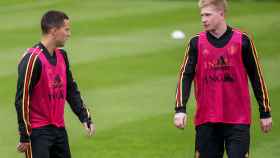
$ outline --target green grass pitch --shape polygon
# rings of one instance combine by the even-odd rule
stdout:
[[[194,100],[193,95],[189,102],[190,116],[186,130],[178,130],[173,125],[173,111],[175,100],[175,91],[179,67],[183,59],[185,46],[189,38],[201,30],[199,11],[196,2],[192,1],[166,0],[86,0],[82,1],[66,0],[62,1],[56,0],[49,1],[39,0],[11,0],[0,2],[0,17],[1,21],[0,30],[0,81],[1,85],[0,92],[0,147],[1,158],[20,158],[24,156],[16,152],[18,137],[14,100],[16,85],[17,63],[24,50],[40,40],[40,31],[39,22],[43,13],[50,9],[57,9],[65,11],[71,17],[72,36],[66,46],[70,60],[73,73],[86,103],[90,108],[97,127],[97,133],[95,137],[87,138],[81,124],[66,105],[66,122],[72,154],[74,158],[174,158],[191,158],[194,154],[194,130],[193,123]],[[258,107],[253,97],[253,123],[251,129],[251,145],[250,152],[252,158],[275,158],[280,156],[280,112],[280,83],[279,79],[280,59],[280,2],[265,2],[243,1],[230,3],[228,22],[231,26],[239,28],[253,34],[258,53],[264,72],[264,77],[268,87],[273,113],[273,131],[266,135],[260,133],[258,115]],[[176,29],[184,30],[187,40],[171,40],[170,33]]]

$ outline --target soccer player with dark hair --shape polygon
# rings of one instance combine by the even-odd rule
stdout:
[[[174,123],[177,128],[184,128],[187,120],[187,110],[186,105],[190,94],[192,81],[194,81],[196,104],[195,124],[196,134],[195,146],[196,150],[195,154],[196,158],[223,158],[225,148],[229,158],[245,158],[249,157],[250,132],[251,116],[251,101],[249,91],[248,78],[249,78],[257,101],[259,106],[261,130],[265,133],[269,132],[272,127],[272,123],[271,110],[266,86],[263,77],[254,44],[247,34],[227,25],[225,18],[227,4],[227,0],[200,0],[199,5],[202,23],[204,31],[198,34],[190,40],[183,63],[180,70],[178,83],[177,85],[175,114],[174,119]]]
[[[94,126],[88,109],[83,102],[77,85],[72,75],[69,64],[66,52],[60,47],[63,47],[66,41],[70,36],[70,21],[68,16],[64,13],[60,11],[48,11],[43,16],[41,20],[42,37],[40,42],[31,48],[29,48],[23,56],[18,66],[18,75],[17,90],[15,100],[15,105],[17,113],[19,129],[20,139],[17,149],[20,152],[25,152],[26,158],[70,158],[71,155],[69,147],[68,138],[65,128],[64,117],[64,111],[65,101],[68,102],[72,110],[78,117],[82,123],[89,137],[95,133],[95,126]]]

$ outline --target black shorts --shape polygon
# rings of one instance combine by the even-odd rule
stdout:
[[[200,125],[196,127],[196,133],[195,158],[223,158],[224,152],[225,148],[227,153],[228,158],[249,158],[250,132],[250,126],[248,125],[229,124],[217,123],[208,123],[206,124]]]
[[[69,146],[67,133],[65,129],[66,128],[58,128],[54,126],[50,125],[49,125],[42,127],[33,129],[30,137],[31,141],[31,148],[28,149],[30,150],[26,152],[26,157],[28,158],[32,157],[33,158],[71,158],[71,156]],[[31,152],[32,156],[30,154]]]

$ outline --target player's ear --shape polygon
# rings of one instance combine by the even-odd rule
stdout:
[[[54,28],[49,29],[49,34],[53,36],[56,36],[56,33],[58,29],[56,27],[52,27]]]
[[[220,15],[223,17],[225,17],[225,15],[224,11],[221,11]]]
[[[52,28],[48,30],[48,34],[53,36],[54,32],[54,28]]]
[[[218,12],[220,16],[225,17],[225,12],[223,10],[219,9]]]

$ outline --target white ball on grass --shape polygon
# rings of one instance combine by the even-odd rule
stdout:
[[[179,30],[175,30],[171,33],[171,37],[174,39],[184,39],[185,37],[185,35],[183,31]]]

